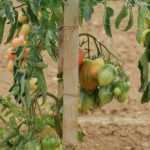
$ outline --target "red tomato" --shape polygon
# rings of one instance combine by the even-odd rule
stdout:
[[[84,54],[83,49],[79,49],[79,57],[78,62],[79,66],[83,64],[84,58]],[[64,62],[64,58],[61,58],[62,65]]]
[[[29,54],[30,49],[28,48],[24,48],[24,58],[27,58]]]
[[[15,48],[19,47],[20,46],[24,45],[24,36],[20,36],[18,37],[14,39],[13,39],[12,43],[12,47]]]
[[[14,51],[13,53],[13,48],[9,48],[7,51],[7,52],[6,56],[7,60],[13,60],[14,61],[16,57],[16,53]]]
[[[84,54],[83,49],[79,49],[79,63],[78,61],[79,65],[79,66],[83,64],[84,56]]]
[[[9,60],[7,67],[8,71],[12,72],[13,71],[14,63],[12,60]]]

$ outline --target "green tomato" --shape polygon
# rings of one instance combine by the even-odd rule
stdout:
[[[121,81],[117,83],[116,86],[116,87],[120,88],[123,93],[128,92],[130,88],[130,82],[128,81]]]
[[[150,47],[150,29],[148,29],[144,30],[144,31],[141,38],[141,44],[145,46],[146,47]]]
[[[41,146],[35,141],[31,141],[27,143],[26,142],[24,150],[41,150]]]
[[[43,139],[42,142],[42,149],[45,150],[54,150],[58,148],[59,146],[59,142],[57,138],[53,137],[47,137]]]
[[[150,28],[150,17],[146,17],[144,21],[145,28]]]
[[[113,98],[113,95],[110,88],[108,87],[102,87],[104,88],[100,88],[98,94],[100,106],[104,106],[106,104],[111,102]]]
[[[121,103],[126,103],[128,99],[128,93],[125,92],[123,93],[118,97],[118,101]]]
[[[118,87],[117,86],[114,90],[114,95],[116,96],[120,96],[122,92],[120,88]]]
[[[83,92],[82,90],[80,98],[81,102],[81,108],[80,108],[82,112],[87,112],[92,109],[94,108],[95,96],[95,95],[90,93],[90,94],[86,92]]]
[[[105,86],[110,84],[115,80],[116,74],[116,70],[115,66],[114,66],[110,64],[106,64],[98,74],[98,78],[97,76],[98,80],[98,82],[100,86]]]
[[[131,85],[130,81],[126,81],[128,82],[124,82],[123,84],[124,90],[124,92],[128,92],[129,90]]]

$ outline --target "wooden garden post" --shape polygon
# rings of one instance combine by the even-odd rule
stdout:
[[[77,137],[76,139],[77,131],[77,126],[78,106],[79,90],[78,63],[79,35],[79,0],[67,0],[63,3],[65,3],[64,10],[64,65],[63,69],[64,85],[64,101],[63,128],[63,135],[64,145],[68,146],[69,145],[73,145],[77,144]]]

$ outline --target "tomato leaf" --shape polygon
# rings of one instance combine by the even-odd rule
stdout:
[[[17,21],[13,24],[11,24],[11,26],[7,39],[5,43],[9,43],[13,38],[16,32],[18,26],[18,22]]]
[[[140,58],[138,67],[139,67],[141,74],[141,85],[140,90],[143,91],[144,91],[148,83],[148,79],[149,67],[148,65],[149,61],[150,52],[146,50],[145,51],[141,58]]]
[[[129,20],[127,25],[125,29],[124,30],[124,31],[128,31],[133,25],[134,22],[133,17],[133,12],[131,8],[129,11]]]
[[[92,6],[88,3],[84,3],[83,10],[83,16],[86,21],[90,20],[91,18],[91,16],[93,12],[94,11]]]
[[[149,82],[145,90],[144,89],[144,93],[142,97],[142,103],[145,103],[150,101],[150,82]]]
[[[110,20],[111,18],[114,14],[114,12],[112,8],[110,7],[106,7],[105,10],[103,20],[104,24],[104,28],[107,35],[111,37],[112,37],[111,26],[111,21]]]
[[[116,28],[118,29],[120,25],[122,20],[128,16],[128,10],[126,6],[124,4],[119,14],[116,19],[115,24]]]
[[[136,38],[139,44],[141,41],[142,34],[143,32],[145,27],[144,26],[144,22],[146,14],[150,11],[146,8],[148,7],[140,6],[138,10],[138,23],[137,21],[138,27],[138,31],[136,37]]]
[[[4,5],[5,10],[5,14],[10,22],[10,23],[14,24],[16,20],[16,17],[17,13],[13,6],[13,5],[12,1],[8,0],[5,0]]]
[[[1,43],[3,38],[5,25],[6,19],[7,18],[0,17],[0,43]]]

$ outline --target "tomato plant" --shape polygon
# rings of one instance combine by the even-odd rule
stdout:
[[[45,50],[56,62],[58,59],[59,48],[58,39],[61,28],[62,30],[64,6],[67,1],[61,0],[17,0],[17,4],[12,0],[0,0],[0,42],[3,42],[3,36],[8,23],[10,27],[5,43],[10,43],[10,47],[7,54],[8,64],[8,69],[13,73],[13,84],[10,88],[10,92],[17,103],[12,103],[13,100],[1,97],[1,104],[8,109],[10,109],[14,116],[8,123],[8,127],[10,131],[9,135],[3,139],[2,145],[12,150],[18,148],[22,149],[25,147],[37,147],[40,149],[39,143],[46,148],[49,145],[58,146],[58,142],[61,146],[62,130],[62,122],[63,98],[59,99],[54,95],[48,92],[48,90],[43,70],[48,66],[43,59],[42,54]],[[128,17],[128,21],[124,30],[127,31],[133,26],[133,7],[137,6],[139,7],[138,14],[138,25],[137,40],[140,44],[142,41],[145,51],[139,62],[139,67],[141,71],[141,88],[144,92],[142,102],[146,102],[150,100],[150,83],[148,79],[148,72],[150,41],[150,35],[148,31],[143,33],[144,30],[149,29],[150,6],[150,2],[145,0],[125,0],[125,1],[119,14],[116,19],[115,24],[116,28],[119,28],[122,20]],[[111,26],[111,19],[114,14],[114,11],[107,0],[80,0],[80,17],[81,25],[83,20],[88,21],[91,17],[95,6],[100,3],[104,6],[104,14],[103,18],[104,30],[109,37],[112,37]],[[39,105],[39,98],[45,101],[49,95],[56,102],[51,106],[52,114],[47,116],[43,115],[39,116],[36,110]],[[45,136],[38,138],[37,133],[41,133],[47,126],[52,127],[56,133],[49,137]],[[24,123],[26,131],[23,135],[19,129]],[[83,55],[81,51],[79,64],[83,63]],[[90,72],[93,74],[97,74],[97,67]],[[95,82],[94,87],[95,89],[97,83],[94,78],[91,82]],[[116,96],[120,91],[115,89]],[[21,124],[19,123],[18,118],[22,120]],[[103,94],[104,98],[108,96]],[[5,129],[4,133],[8,131]],[[36,126],[38,123],[39,127]],[[100,98],[102,94],[100,93]]]

